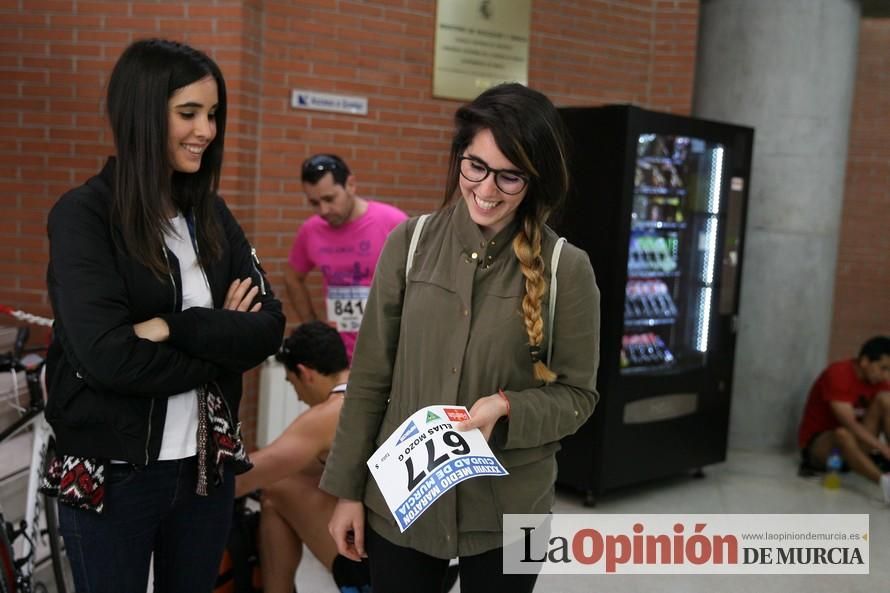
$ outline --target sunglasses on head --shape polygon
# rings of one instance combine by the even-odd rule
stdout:
[[[286,363],[287,359],[291,353],[291,349],[285,343],[281,347],[275,355],[275,360],[281,363]]]
[[[312,172],[334,171],[340,167],[339,161],[328,155],[316,155],[304,161],[302,168],[305,173]]]

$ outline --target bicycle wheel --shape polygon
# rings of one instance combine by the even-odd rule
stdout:
[[[8,540],[6,530],[6,521],[0,513],[0,593],[16,593],[16,585],[13,550]]]
[[[56,593],[74,593],[75,589],[69,562],[65,554],[64,543],[59,528],[57,501],[55,497],[44,495],[43,497],[47,536],[49,541],[50,554],[54,576]],[[45,475],[52,461],[56,455],[54,441],[51,439],[48,445],[41,476]]]

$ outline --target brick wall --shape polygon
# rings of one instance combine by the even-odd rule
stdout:
[[[261,235],[257,239],[276,281],[279,277],[299,221],[310,215],[295,169],[306,155],[324,150],[342,155],[354,170],[361,194],[388,201],[413,214],[435,208],[441,201],[453,113],[461,102],[432,98],[432,64],[436,2],[399,0],[367,2],[349,0],[300,2],[267,0],[265,4],[263,94],[260,181],[257,213]],[[698,2],[691,0],[585,1],[535,0],[533,4],[529,84],[550,95],[558,105],[591,105],[610,102],[631,102],[647,107],[685,113],[690,111],[697,33]],[[289,109],[289,91],[295,88],[368,97],[368,116],[347,116]],[[319,308],[320,283],[310,284]]]
[[[0,271],[7,280],[0,287],[0,302],[49,315],[44,279],[47,251],[45,236],[45,215],[59,195],[96,172],[111,152],[112,140],[104,117],[104,92],[110,71],[121,50],[135,38],[160,34],[192,43],[214,54],[226,73],[232,105],[224,184],[229,201],[242,210],[246,229],[252,230],[252,202],[255,196],[257,116],[260,100],[259,67],[260,12],[254,4],[238,0],[211,2],[76,2],[69,0],[0,1],[0,202],[7,212],[0,224],[0,241],[8,254],[0,265]]]
[[[441,200],[452,114],[460,102],[431,98],[435,0],[219,0],[187,1],[0,0],[0,204],[6,211],[0,222],[0,246],[7,252],[0,265],[0,302],[49,316],[44,280],[47,252],[44,218],[57,197],[98,170],[112,146],[104,115],[103,92],[113,63],[123,48],[134,39],[154,35],[183,40],[209,52],[221,65],[229,87],[230,113],[222,191],[260,253],[274,285],[283,293],[281,271],[296,228],[310,213],[300,188],[296,166],[311,152],[332,151],[341,154],[354,169],[361,194],[390,202],[412,213],[434,209]],[[690,111],[699,3],[694,0],[533,0],[529,82],[561,105],[591,105],[609,102],[632,102],[644,107],[686,113]],[[367,117],[292,110],[288,105],[291,88],[365,96],[370,103]],[[256,374],[247,377],[243,415],[249,441],[254,437]],[[311,285],[317,299],[320,286],[316,277]]]
[[[830,355],[832,360],[854,356],[864,340],[876,334],[890,335],[890,140],[890,18],[878,19],[863,19],[860,32],[858,62],[838,254]]]

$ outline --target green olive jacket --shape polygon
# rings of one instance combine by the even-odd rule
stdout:
[[[391,542],[442,558],[479,554],[501,546],[502,520],[505,513],[549,513],[552,507],[556,470],[555,456],[561,438],[575,432],[590,416],[599,397],[595,389],[599,352],[599,293],[589,259],[583,251],[566,243],[562,251],[557,273],[558,287],[550,367],[559,377],[547,386],[534,378],[521,308],[525,282],[511,244],[518,227],[515,221],[489,241],[484,238],[462,199],[431,216],[424,226],[406,286],[405,273],[407,253],[416,218],[404,222],[389,235],[378,263],[357,343],[348,387],[335,438],[321,482],[322,489],[339,498],[365,501],[368,525]],[[439,498],[405,533],[401,533],[366,465],[367,459],[410,414],[427,405],[456,404],[471,408],[475,400],[498,392],[503,387],[511,406],[510,417],[498,422],[490,440],[491,449],[511,475],[503,477],[479,477],[465,481]],[[545,226],[542,253],[549,281],[549,261],[557,235]],[[547,295],[541,309],[547,331]],[[541,352],[547,352],[547,335]]]

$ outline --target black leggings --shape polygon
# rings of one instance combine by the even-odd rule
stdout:
[[[437,558],[412,549],[393,544],[366,525],[365,542],[370,564],[372,588],[377,593],[416,593],[423,590],[432,593],[442,593],[449,560]],[[461,557],[459,563],[460,593],[493,593],[497,592],[532,593],[538,574],[503,574],[502,563],[502,547],[481,554]]]

